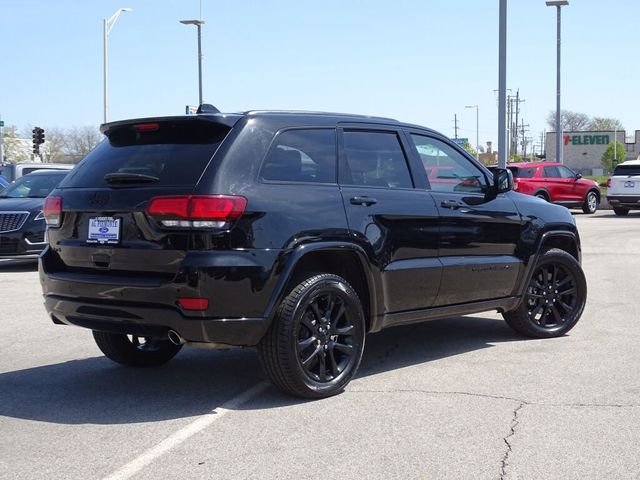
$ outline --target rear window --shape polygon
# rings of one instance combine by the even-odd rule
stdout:
[[[614,170],[614,176],[618,175],[623,176],[640,175],[640,165],[617,165]]]
[[[157,177],[158,181],[153,185],[170,186],[195,185],[218,147],[229,131],[229,127],[205,121],[190,121],[188,122],[173,122],[145,123],[146,130],[137,131],[133,124],[117,128],[107,133],[107,139],[99,144],[60,185],[61,188],[106,187],[110,185],[104,180],[104,176],[111,173],[141,175]]]
[[[514,178],[531,178],[535,175],[536,169],[537,168],[525,168],[513,167],[509,167],[509,169],[512,173]]]

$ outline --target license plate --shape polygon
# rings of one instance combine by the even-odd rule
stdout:
[[[120,231],[121,219],[112,217],[93,217],[89,219],[87,243],[108,244],[118,244],[120,240]]]
[[[627,181],[624,183],[624,187],[627,188],[633,188],[635,186],[635,182],[633,181]]]

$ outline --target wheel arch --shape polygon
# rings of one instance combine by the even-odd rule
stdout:
[[[541,194],[545,196],[547,200],[547,201],[551,201],[551,197],[548,191],[549,190],[543,189],[545,188],[540,188],[533,193],[533,196],[537,196]]]
[[[598,199],[598,203],[602,202],[601,201],[601,193],[599,188],[597,188],[593,187],[588,190],[585,195],[585,200],[589,193],[594,192],[596,195]]]
[[[353,244],[335,243],[330,242],[321,244],[303,245],[290,252],[284,264],[280,278],[272,294],[265,315],[270,324],[275,316],[278,306],[290,291],[303,279],[311,275],[321,273],[332,273],[345,279],[355,290],[361,301],[365,317],[365,327],[367,332],[377,327],[376,319],[378,312],[382,310],[378,304],[377,292],[381,291],[380,279],[375,276],[363,249],[357,245]]]
[[[576,232],[565,230],[554,230],[545,232],[540,237],[537,248],[535,252],[528,263],[525,275],[523,275],[518,293],[520,297],[523,297],[525,290],[531,279],[536,264],[541,255],[546,251],[555,248],[565,251],[571,255],[581,264],[581,249],[579,237]]]

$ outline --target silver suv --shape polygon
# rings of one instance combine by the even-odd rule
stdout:
[[[640,160],[633,160],[624,162],[616,166],[612,176],[607,183],[608,190],[607,195],[607,200],[612,207],[616,215],[623,216],[628,214],[629,210],[634,209],[640,209]]]

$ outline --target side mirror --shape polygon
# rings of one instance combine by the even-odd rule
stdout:
[[[575,177],[576,180],[578,180],[584,177],[581,175],[583,174],[577,173]]]
[[[495,198],[498,194],[507,192],[513,189],[514,183],[512,171],[508,169],[496,168],[492,168],[493,178],[493,183],[488,190],[487,195],[488,200]]]

